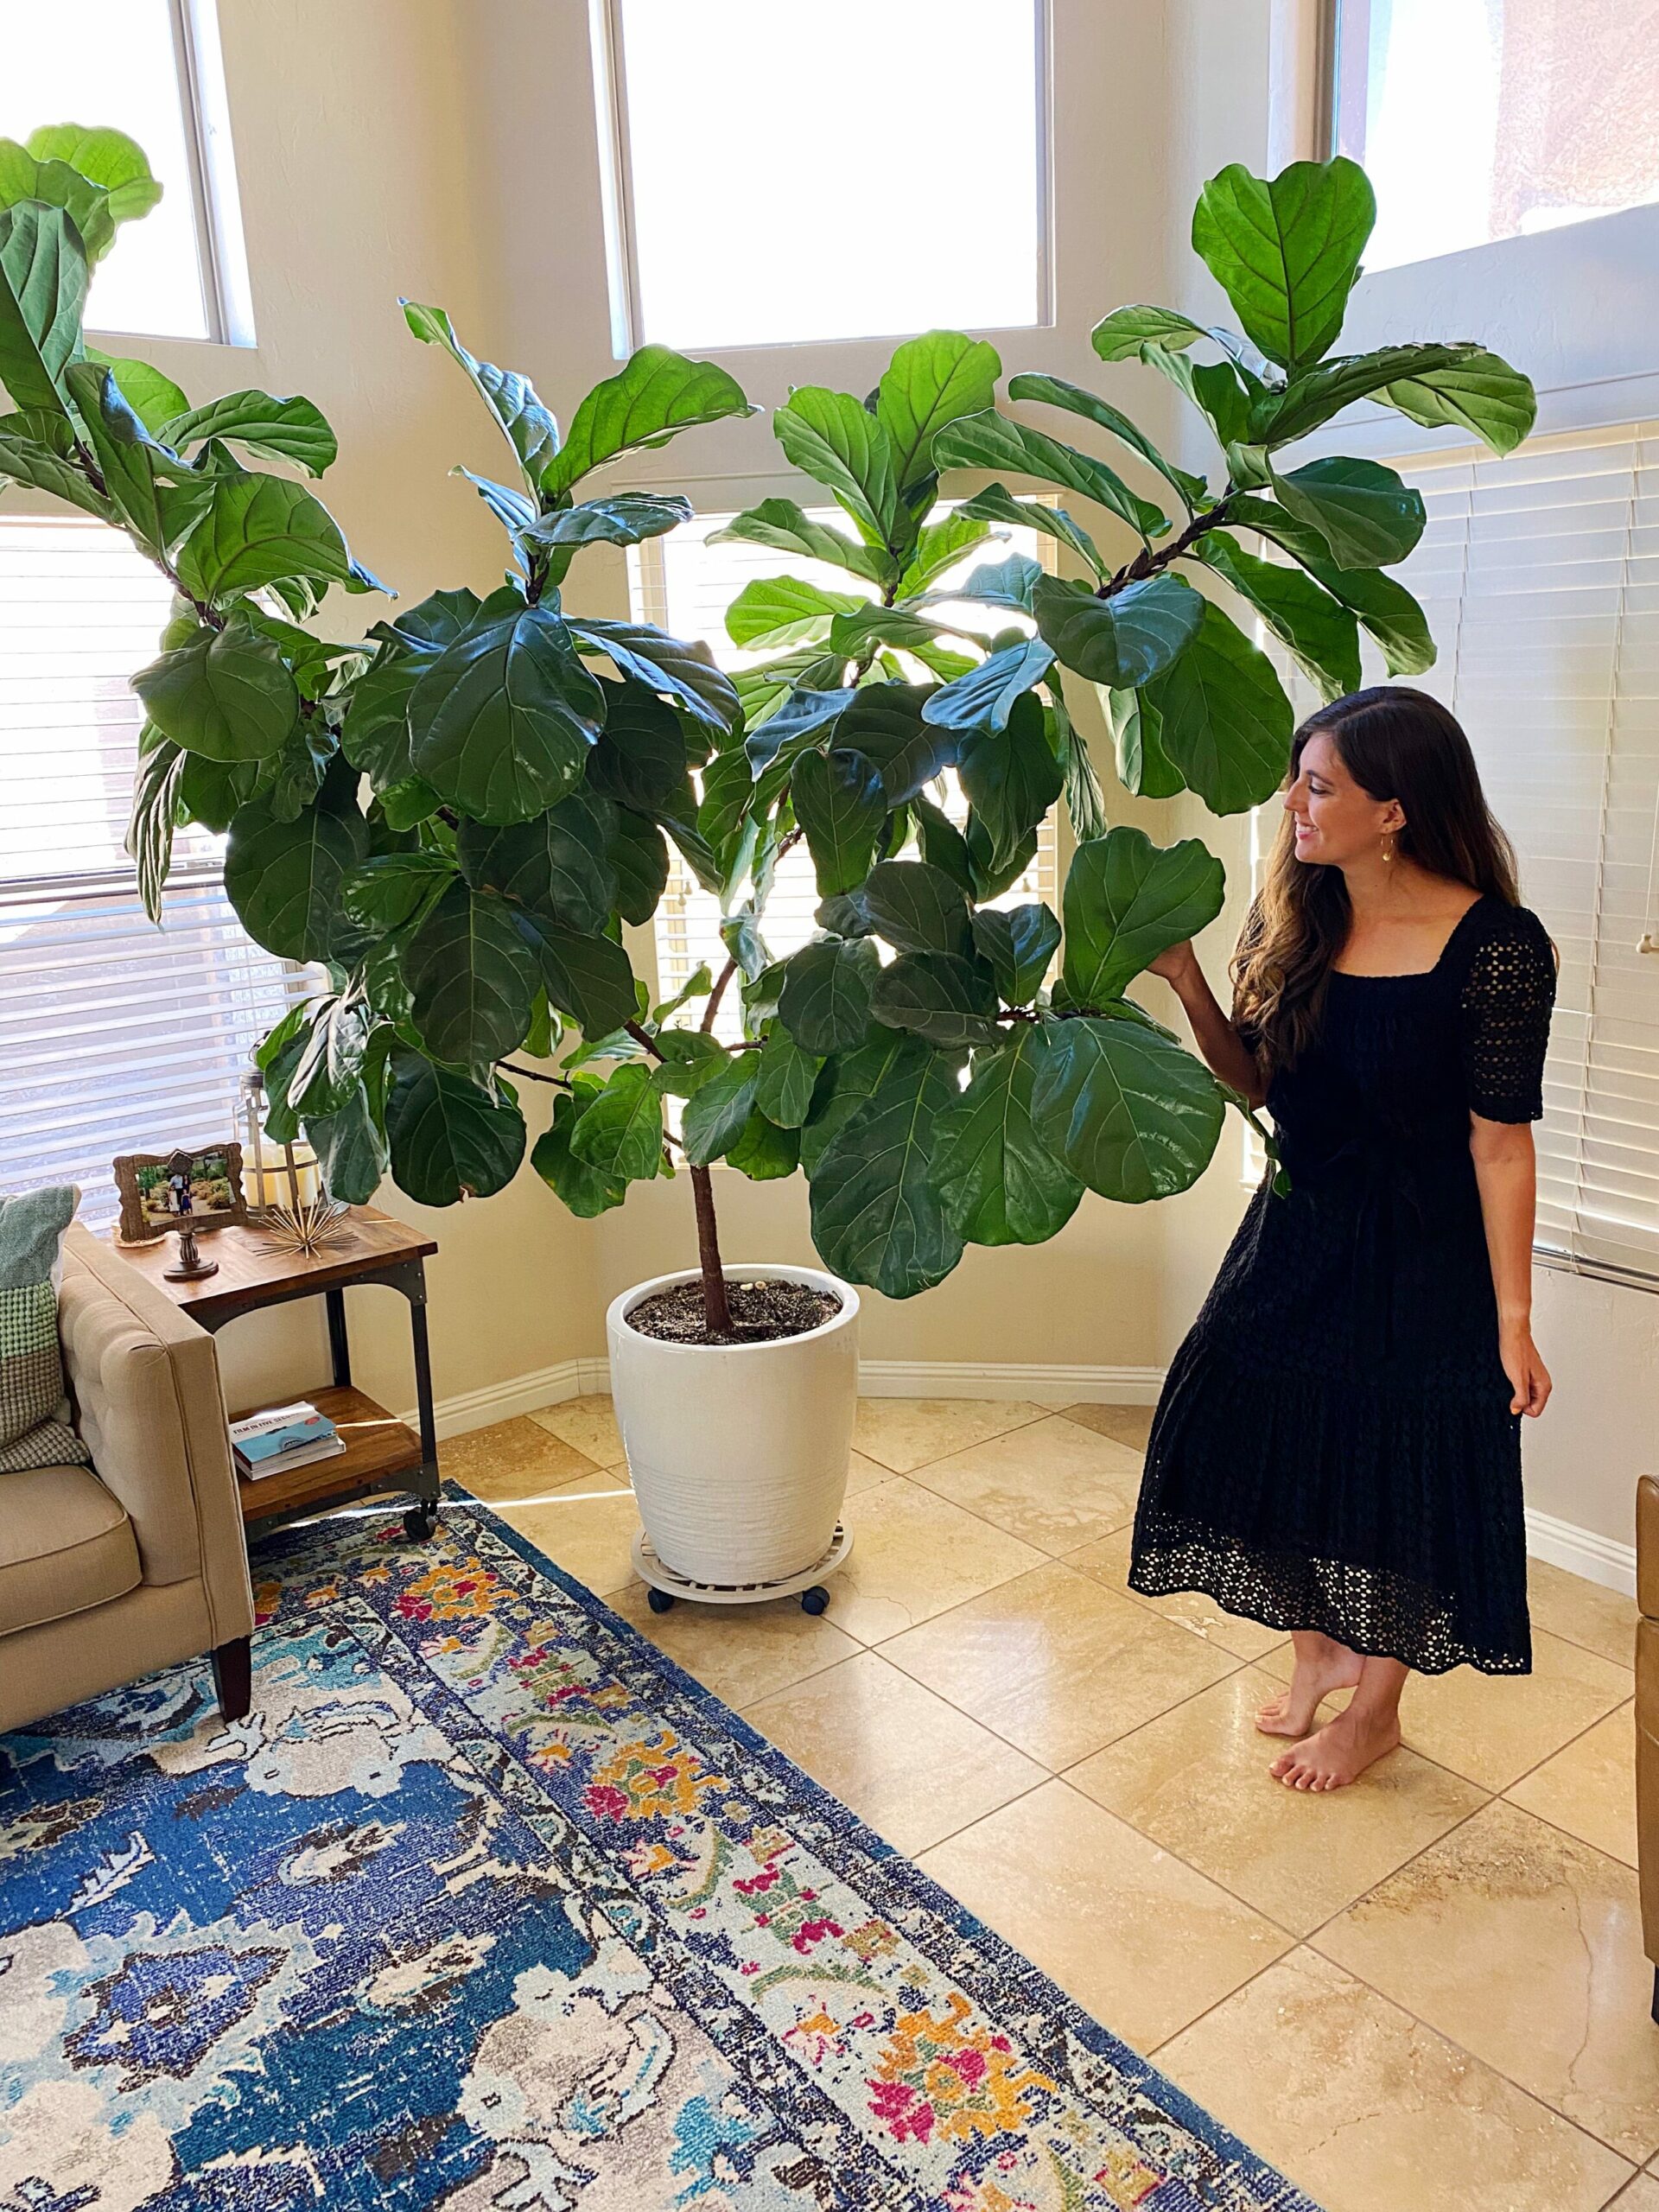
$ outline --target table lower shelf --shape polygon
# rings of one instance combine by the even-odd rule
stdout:
[[[278,1515],[289,1515],[312,1503],[321,1505],[337,1496],[410,1488],[404,1478],[417,1476],[423,1463],[420,1437],[364,1393],[349,1387],[332,1386],[309,1393],[311,1402],[334,1424],[346,1446],[344,1452],[252,1480],[238,1476],[243,1522],[251,1523]],[[253,1408],[232,1418],[238,1421],[265,1408]]]

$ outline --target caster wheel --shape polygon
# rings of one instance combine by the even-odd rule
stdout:
[[[800,1600],[802,1610],[810,1615],[817,1616],[826,1611],[830,1600],[830,1592],[821,1586],[814,1586],[803,1592]]]
[[[407,1535],[413,1541],[426,1541],[435,1533],[438,1519],[438,1511],[435,1503],[420,1503],[406,1510],[403,1517],[403,1523]]]
[[[648,1605],[654,1613],[664,1614],[674,1608],[677,1600],[672,1594],[653,1586],[648,1589]]]

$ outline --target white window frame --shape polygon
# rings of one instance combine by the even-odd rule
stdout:
[[[230,127],[229,109],[216,0],[168,0],[168,11],[189,168],[194,219],[208,343],[248,347],[255,343],[250,281]]]
[[[614,359],[624,359],[645,341],[639,305],[641,296],[632,208],[632,167],[624,41],[617,0],[588,0],[592,68],[599,147],[601,191]],[[1037,258],[1035,315],[1032,323],[1010,327],[1014,330],[1039,332],[1056,326],[1053,237],[1054,169],[1052,0],[1028,0],[1033,15],[1037,178]],[[875,343],[893,346],[915,332],[844,333],[811,340],[766,341],[707,348],[721,355],[795,352]],[[975,330],[969,334],[997,337],[1008,325]]]

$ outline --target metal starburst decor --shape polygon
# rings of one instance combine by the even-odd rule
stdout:
[[[270,1234],[261,1249],[265,1252],[309,1256],[329,1246],[346,1241],[351,1232],[346,1217],[349,1210],[344,1204],[322,1193],[312,1199],[292,1205],[278,1205],[267,1207],[261,1217],[261,1224]]]

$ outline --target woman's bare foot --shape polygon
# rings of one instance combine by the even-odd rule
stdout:
[[[1359,1681],[1363,1665],[1362,1657],[1329,1637],[1309,1630],[1294,1632],[1295,1665],[1291,1686],[1284,1694],[1263,1705],[1256,1713],[1255,1726],[1262,1732],[1300,1740],[1308,1736],[1323,1699],[1339,1688],[1356,1687]]]
[[[1323,1792],[1351,1784],[1367,1768],[1399,1746],[1402,1738],[1396,1712],[1358,1711],[1353,1704],[1307,1738],[1276,1758],[1268,1771],[1291,1789]]]

